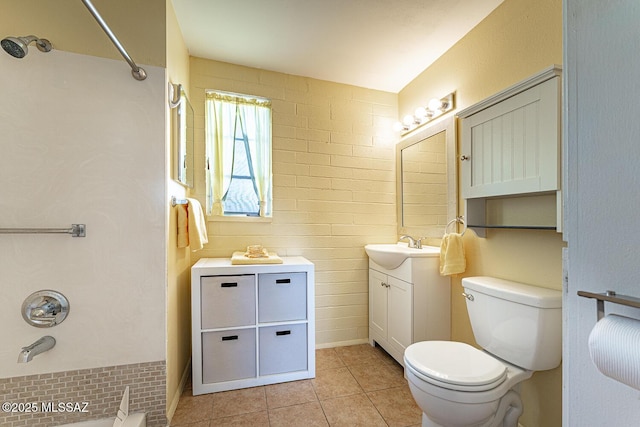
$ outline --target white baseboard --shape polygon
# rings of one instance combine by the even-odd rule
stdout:
[[[356,345],[362,344],[369,343],[368,337],[363,339],[359,339],[346,341],[335,342],[331,343],[316,344],[316,349],[332,348],[337,347]]]
[[[179,386],[176,393],[175,393],[167,410],[167,419],[169,423],[167,426],[169,426],[172,418],[176,410],[179,403],[180,398],[183,392],[189,378],[191,371],[191,361],[189,360],[183,372]]]

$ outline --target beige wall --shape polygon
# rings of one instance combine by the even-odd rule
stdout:
[[[362,246],[372,242],[393,242],[396,238],[394,145],[396,137],[390,130],[397,113],[397,95],[340,84],[249,68],[196,58],[191,59],[191,95],[196,117],[196,159],[204,156],[204,89],[216,89],[263,96],[273,100],[273,156],[274,212],[272,222],[208,222],[209,243],[203,250],[192,254],[192,262],[203,257],[229,257],[233,251],[245,249],[248,244],[261,244],[281,255],[303,255],[314,263],[316,270],[316,343],[320,346],[345,342],[365,342],[368,336],[368,260]],[[195,195],[204,203],[205,194],[202,164],[197,162]]]
[[[456,91],[458,109],[463,109],[553,64],[562,64],[562,2],[558,0],[543,0],[535,2],[524,0],[507,0],[436,62],[402,90],[399,94],[399,117],[409,114],[433,96],[443,96],[452,91]],[[486,238],[478,238],[471,230],[465,234],[465,248],[468,266],[465,276],[489,275],[556,289],[562,288],[561,234],[550,231],[489,230]],[[552,371],[535,373],[531,380],[524,383],[522,393],[525,410],[519,422],[525,427],[561,426],[561,368]],[[461,296],[461,278],[454,278],[452,289],[452,339],[474,343],[464,300]],[[464,213],[464,200],[459,200],[459,212]]]
[[[124,60],[107,36],[80,0],[57,0],[53,1],[31,0],[2,0],[2,8],[3,12],[0,16],[0,23],[3,30],[2,38],[7,35],[22,36],[32,34],[50,40],[54,49],[113,59]],[[165,0],[92,0],[93,4],[135,62],[139,65],[144,64],[165,67]],[[126,63],[122,66],[128,67]]]
[[[172,231],[177,229],[177,220],[176,209],[169,208],[167,234],[167,293],[166,297],[167,313],[166,337],[167,347],[166,375],[167,399],[167,414],[170,419],[177,406],[184,383],[188,377],[191,357],[190,322],[190,271],[191,263],[189,248],[177,248],[177,234]],[[187,92],[189,87],[189,55],[176,19],[171,0],[166,0],[167,78],[169,82],[182,84]],[[170,129],[175,112],[165,103],[167,118],[167,140],[168,154],[166,158],[166,166],[168,181],[168,197],[185,198],[188,194],[188,189],[173,180],[176,148],[172,130]]]

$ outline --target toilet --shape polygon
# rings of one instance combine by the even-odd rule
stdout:
[[[475,340],[483,350],[461,342],[441,341],[425,341],[412,344],[406,348],[404,355],[405,373],[413,397],[423,412],[422,427],[516,427],[523,408],[518,385],[532,376],[535,371],[554,369],[560,365],[562,352],[562,292],[490,277],[470,277],[461,279]]]

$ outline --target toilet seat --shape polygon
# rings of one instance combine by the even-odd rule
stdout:
[[[437,386],[458,391],[484,391],[492,389],[503,383],[507,376],[507,368],[504,363],[484,352],[465,343],[446,341],[425,341],[412,344],[405,351],[405,362],[415,375],[425,381]]]

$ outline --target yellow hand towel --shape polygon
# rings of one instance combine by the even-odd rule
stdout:
[[[198,199],[188,198],[188,225],[189,243],[192,251],[196,251],[202,249],[204,244],[208,243],[208,240],[205,217]]]
[[[444,276],[459,274],[464,272],[466,268],[466,262],[461,234],[455,233],[449,233],[444,236],[441,243],[440,258],[440,274]]]
[[[282,264],[283,260],[276,253],[272,252],[268,253],[268,256],[264,257],[254,258],[250,258],[246,256],[245,252],[237,251],[232,254],[231,260],[231,264],[234,265],[262,264]]]
[[[187,205],[176,205],[177,213],[177,248],[183,248],[189,246],[188,223],[188,218]]]

